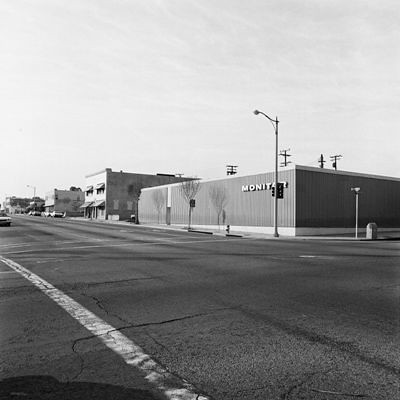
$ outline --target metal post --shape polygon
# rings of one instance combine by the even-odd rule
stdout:
[[[279,122],[277,117],[276,116],[275,123],[276,147],[275,152],[275,187],[274,208],[274,237],[279,237],[278,228],[278,197],[277,193],[278,187],[278,122]]]
[[[350,189],[352,190],[350,191],[354,191],[356,198],[356,213],[355,230],[355,237],[357,240],[358,236],[358,196],[360,191],[360,187],[354,187]]]
[[[358,191],[356,191],[356,216],[355,233],[355,237],[357,240],[358,236]]]

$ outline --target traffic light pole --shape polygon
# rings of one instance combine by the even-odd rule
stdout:
[[[274,208],[274,237],[279,237],[278,230],[278,198],[277,194],[278,184],[278,125],[279,121],[277,116],[275,120],[274,120],[264,113],[263,112],[256,109],[253,113],[256,115],[261,114],[267,118],[272,124],[274,126],[276,139],[275,142],[276,142],[275,151],[275,181],[274,185],[275,185]]]

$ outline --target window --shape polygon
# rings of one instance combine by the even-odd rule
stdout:
[[[114,210],[118,210],[119,208],[119,200],[114,200]]]
[[[133,201],[127,201],[127,210],[133,210]]]

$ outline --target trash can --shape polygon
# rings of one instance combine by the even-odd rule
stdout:
[[[377,238],[377,224],[375,223],[368,223],[368,224],[366,228],[366,238],[370,240],[376,240]]]

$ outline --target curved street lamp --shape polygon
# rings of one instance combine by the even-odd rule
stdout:
[[[33,200],[35,200],[36,194],[36,186],[28,185],[25,186],[32,188],[34,192]]]
[[[279,237],[278,230],[278,199],[277,195],[278,183],[278,125],[279,121],[277,116],[275,120],[271,118],[263,112],[256,109],[253,113],[256,115],[260,114],[266,117],[271,123],[274,127],[276,140],[275,159],[275,185],[274,208],[274,237]]]

